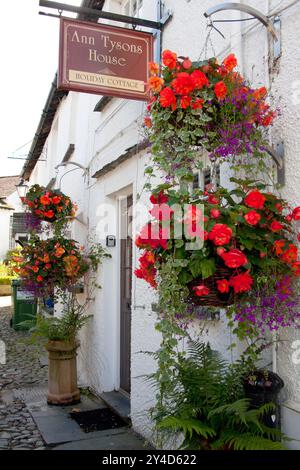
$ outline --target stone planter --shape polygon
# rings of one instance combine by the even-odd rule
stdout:
[[[46,346],[48,352],[49,362],[48,385],[48,391],[47,400],[48,404],[57,405],[64,405],[78,403],[80,400],[80,392],[77,385],[77,371],[76,358],[79,342],[73,341],[68,342],[62,341],[49,341]]]
[[[1,284],[0,287],[0,296],[8,296],[12,294],[12,291],[11,284]]]

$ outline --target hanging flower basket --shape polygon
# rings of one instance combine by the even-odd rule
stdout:
[[[149,96],[148,110],[145,119],[145,123],[152,146],[154,161],[170,178],[183,177],[190,173],[195,161],[195,148],[205,149],[213,160],[224,160],[243,155],[261,157],[264,153],[264,145],[266,141],[266,131],[271,125],[277,112],[272,110],[267,102],[267,91],[265,87],[254,88],[236,71],[237,61],[234,54],[229,54],[220,65],[216,58],[194,63],[188,57],[178,57],[176,53],[166,50],[162,54],[162,69],[156,63],[150,63]]]
[[[36,218],[48,222],[52,223],[60,220],[64,220],[68,217],[74,217],[76,212],[76,205],[71,201],[70,197],[58,190],[49,190],[37,184],[31,187],[26,196],[24,203],[27,207],[29,212]]]
[[[293,240],[296,234],[295,222],[300,219],[300,208],[292,210],[284,200],[267,191],[264,184],[250,181],[232,179],[238,186],[232,191],[220,187],[216,192],[198,190],[197,195],[191,196],[186,190],[175,190],[169,185],[160,185],[150,199],[154,206],[149,210],[153,220],[144,226],[136,239],[136,244],[143,252],[140,258],[140,265],[135,272],[137,277],[145,280],[154,288],[159,288],[161,268],[172,257],[176,270],[176,275],[181,285],[186,287],[189,293],[186,301],[197,305],[228,306],[244,298],[249,300],[259,286],[267,283],[269,287],[283,291],[286,287],[286,277],[291,284],[300,274],[300,262],[298,258],[298,250]]]
[[[63,237],[41,240],[36,238],[32,238],[28,245],[25,246],[22,252],[22,261],[15,270],[21,278],[24,286],[27,290],[32,291],[38,296],[44,297],[52,294],[54,288],[67,289],[75,285],[78,281],[88,270],[90,266],[89,260],[85,257],[77,242]]]
[[[188,283],[189,294],[188,301],[191,304],[201,306],[226,307],[234,303],[234,290],[230,286],[228,292],[221,292],[218,288],[218,282],[222,282],[224,279],[228,281],[232,275],[232,271],[228,268],[219,266],[214,274],[204,280],[201,278],[197,278],[192,281]],[[202,291],[207,292],[207,294],[202,296],[198,296],[196,292],[199,285],[204,286],[201,287]]]

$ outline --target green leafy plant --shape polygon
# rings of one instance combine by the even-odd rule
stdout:
[[[241,363],[235,363],[229,366],[209,345],[202,342],[191,342],[186,356],[181,355],[174,366],[172,377],[173,386],[168,388],[168,391],[160,408],[156,408],[153,415],[159,432],[163,432],[166,440],[175,432],[183,435],[182,448],[194,450],[280,450],[285,448],[279,439],[284,440],[289,439],[277,429],[268,427],[263,424],[263,417],[274,410],[275,406],[271,403],[264,405],[258,409],[251,409],[249,400],[245,397],[242,384],[248,365]]]

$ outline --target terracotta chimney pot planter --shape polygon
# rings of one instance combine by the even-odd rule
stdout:
[[[54,341],[52,340],[47,343],[46,348],[48,352],[49,361],[48,384],[48,391],[47,400],[48,404],[57,405],[65,405],[78,403],[80,400],[80,392],[77,385],[77,367],[76,363],[77,349],[79,346],[79,341]]]

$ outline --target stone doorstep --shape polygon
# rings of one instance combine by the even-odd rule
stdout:
[[[116,391],[112,391],[110,392],[105,392],[100,395],[101,398],[107,405],[110,408],[117,414],[127,422],[130,423],[130,398],[124,394],[120,392]]]

